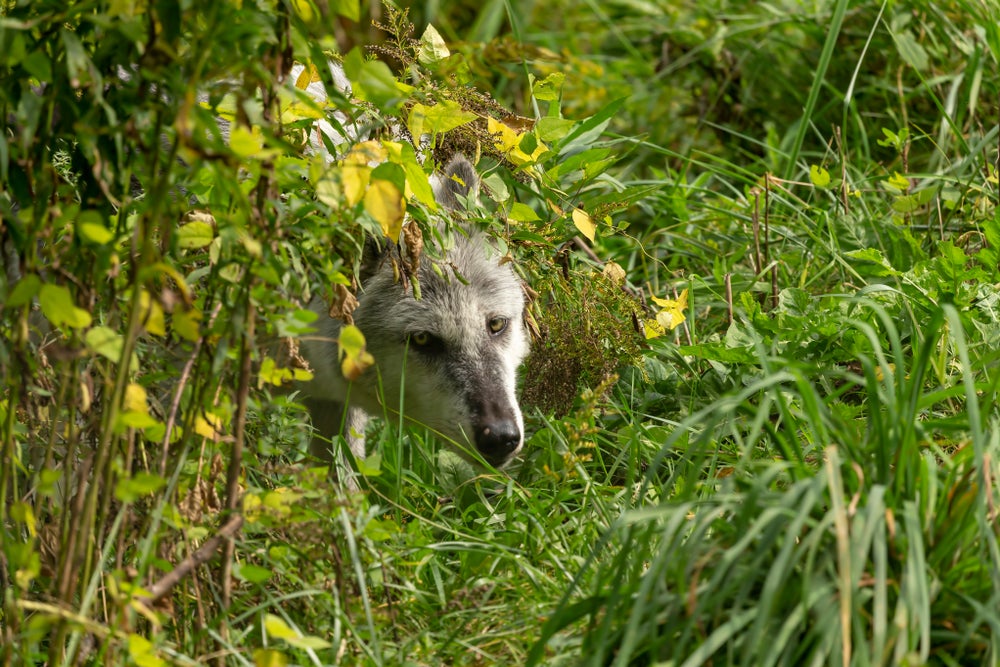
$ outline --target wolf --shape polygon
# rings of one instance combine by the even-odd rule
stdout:
[[[521,282],[509,264],[502,263],[500,253],[481,231],[463,227],[456,232],[435,271],[426,257],[416,271],[421,293],[417,299],[411,285],[399,280],[391,258],[391,247],[369,243],[362,264],[358,305],[353,313],[354,324],[362,331],[375,363],[351,383],[342,374],[336,342],[344,321],[330,316],[327,304],[317,297],[309,306],[318,316],[316,334],[301,340],[301,353],[313,370],[314,378],[300,387],[315,430],[311,446],[312,454],[333,466],[336,436],[343,435],[355,457],[365,457],[364,427],[370,416],[401,413],[407,423],[426,427],[466,459],[475,460],[473,452],[497,469],[512,461],[525,442],[523,418],[516,394],[517,370],[530,348],[524,319],[525,297]],[[455,157],[434,184],[436,199],[445,211],[455,211],[461,202],[475,197],[479,178],[467,158]]]

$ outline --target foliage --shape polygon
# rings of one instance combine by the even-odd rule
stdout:
[[[998,656],[1000,565],[997,530],[1000,189],[997,176],[1000,16],[990,3],[703,3],[443,2],[403,11],[371,8],[378,36],[356,2],[214,3],[42,2],[0,4],[0,237],[4,269],[0,278],[0,663],[585,664],[993,664]],[[536,292],[529,319],[538,338],[523,375],[531,436],[521,462],[508,472],[477,469],[389,419],[368,432],[378,454],[360,463],[364,489],[351,493],[309,465],[307,416],[285,384],[302,373],[284,340],[310,335],[312,295],[334,300],[349,292],[366,235],[399,237],[404,212],[433,240],[438,220],[428,176],[457,151],[476,158],[485,196],[474,214]],[[327,59],[340,62],[353,87],[349,95],[336,86]],[[348,363],[365,364],[363,341],[355,340]],[[317,102],[305,89],[317,84],[330,99]],[[316,134],[321,116],[334,131]]]

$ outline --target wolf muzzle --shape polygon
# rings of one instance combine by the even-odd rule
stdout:
[[[490,401],[478,406],[474,423],[474,441],[476,448],[486,461],[495,467],[503,467],[520,450],[523,440],[523,436],[514,412],[511,406],[505,402],[496,402]]]

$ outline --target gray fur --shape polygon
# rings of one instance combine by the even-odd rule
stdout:
[[[523,420],[516,396],[516,371],[529,348],[523,317],[525,299],[519,279],[481,232],[462,229],[438,265],[444,277],[433,270],[431,260],[424,256],[418,274],[422,298],[415,300],[411,286],[396,281],[391,261],[383,255],[365,260],[373,272],[363,277],[354,318],[376,363],[351,384],[341,374],[336,341],[343,323],[329,316],[327,304],[315,299],[310,307],[319,315],[318,334],[302,342],[302,352],[314,370],[314,379],[302,386],[317,434],[313,441],[313,454],[332,463],[331,439],[342,432],[355,456],[365,456],[363,429],[369,415],[398,414],[401,405],[406,422],[426,427],[467,458],[473,448],[490,464],[500,467],[513,458],[523,445]],[[478,182],[472,165],[463,158],[456,158],[437,181],[436,195],[445,208],[454,208],[460,200],[474,195]],[[504,320],[507,326],[494,332]]]

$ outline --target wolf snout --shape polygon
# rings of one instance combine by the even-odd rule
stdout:
[[[500,420],[493,420],[477,427],[475,435],[475,444],[478,451],[490,464],[498,467],[507,463],[517,452],[520,448],[522,440],[522,435],[518,426],[512,419],[502,419]]]

